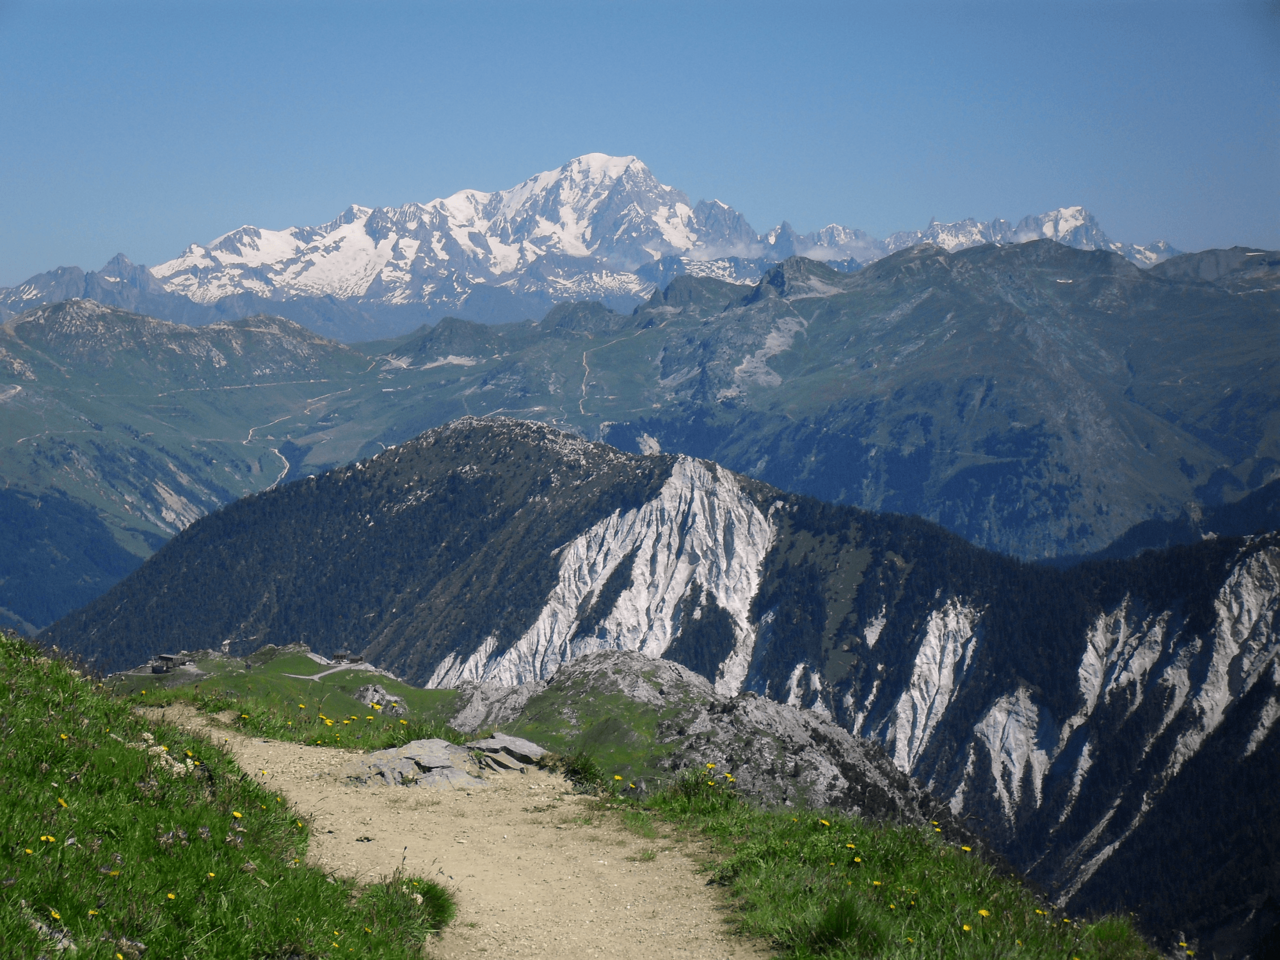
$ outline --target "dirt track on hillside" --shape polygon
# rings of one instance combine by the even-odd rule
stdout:
[[[216,725],[186,705],[142,711],[208,737],[230,749],[243,770],[280,795],[313,824],[308,862],[338,875],[368,882],[391,874],[402,862],[407,873],[434,879],[454,891],[459,909],[454,924],[427,945],[427,955],[443,960],[477,956],[537,958],[691,958],[761,958],[773,955],[765,946],[730,935],[723,898],[673,840],[642,838],[623,828],[616,815],[598,813],[589,799],[572,793],[564,778],[539,771],[493,775],[479,788],[448,789],[349,786],[335,776],[352,757],[347,751],[251,738]],[[646,850],[657,852],[651,860],[642,860]]]

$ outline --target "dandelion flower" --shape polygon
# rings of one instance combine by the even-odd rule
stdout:
[[[937,821],[931,821],[932,825],[937,826],[938,826],[939,822]]]
[[[242,818],[242,814],[241,813],[237,811],[233,811],[232,816],[237,819],[241,819]]]
[[[848,843],[847,842],[846,847],[850,849],[855,849],[856,845],[852,843]]]
[[[971,931],[971,926],[967,924],[963,924],[963,930],[967,932]]]
[[[978,912],[980,916],[986,918],[990,917],[990,912],[985,909],[980,909]]]
[[[190,758],[190,757],[194,757],[192,751],[188,750],[186,752],[185,750],[185,755]]]
[[[34,851],[30,848],[25,848],[25,853],[29,855],[32,855]]]
[[[51,843],[56,842],[56,838],[51,835],[42,835],[40,838],[42,841]]]
[[[216,873],[210,872],[208,873],[207,874],[208,878],[214,878]]]
[[[941,833],[942,832],[941,828],[935,828],[935,832],[937,833]]]
[[[403,725],[407,725],[408,723],[409,722],[401,718],[400,723]]]
[[[876,886],[880,886],[882,885],[881,881],[876,880],[871,882],[874,884],[872,885]]]
[[[365,719],[370,721],[374,719],[374,717],[372,716],[366,716]]]
[[[830,823],[824,819],[821,819],[818,821],[821,825],[829,827]]]
[[[60,914],[55,910],[50,909],[50,916],[56,920],[60,920],[61,918]]]
[[[175,900],[176,898],[174,893],[168,893],[167,895],[167,899],[171,900]]]
[[[303,704],[298,704],[299,709],[305,709],[305,705]]]
[[[965,852],[971,852],[972,848],[968,846],[963,846],[962,845],[961,850]]]
[[[614,780],[617,781],[621,781],[623,778],[619,775],[614,775]]]
[[[99,913],[99,911],[94,909],[90,909],[88,912],[89,916],[97,916]]]
[[[64,733],[59,735],[62,740],[66,740],[68,739],[68,735]]]
[[[890,909],[896,909],[896,905],[891,903],[889,906]]]
[[[60,806],[67,809],[68,805],[67,802],[62,798],[58,797],[57,801]]]
[[[860,857],[855,857],[854,860],[857,864],[862,862],[862,858]]]

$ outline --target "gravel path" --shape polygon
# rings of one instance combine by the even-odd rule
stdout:
[[[579,958],[689,958],[695,960],[772,957],[765,945],[731,935],[722,896],[697,872],[695,863],[667,838],[645,839],[623,828],[614,814],[601,814],[590,799],[572,793],[564,778],[541,771],[491,775],[482,786],[468,789],[361,788],[340,783],[335,773],[352,758],[347,751],[251,738],[218,726],[185,705],[143,712],[202,734],[229,747],[243,770],[280,795],[313,824],[308,862],[340,875],[367,882],[390,874],[403,862],[406,872],[433,878],[455,892],[459,910],[455,922],[426,949],[430,956],[444,960],[466,957]]]

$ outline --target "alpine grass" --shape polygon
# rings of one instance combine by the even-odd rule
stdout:
[[[147,722],[71,665],[10,634],[0,634],[0,923],[0,939],[10,956],[67,955],[72,944],[80,958],[165,957],[347,957],[404,958],[420,955],[425,938],[451,920],[455,908],[449,892],[425,878],[398,875],[363,888],[305,865],[308,825],[291,814],[285,802],[244,775],[227,754],[172,727]]]

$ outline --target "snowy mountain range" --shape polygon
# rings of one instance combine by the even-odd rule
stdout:
[[[638,158],[589,154],[494,194],[467,189],[443,199],[391,208],[351,207],[325,225],[272,231],[246,225],[204,246],[193,244],[181,256],[151,269],[166,288],[203,304],[245,291],[276,299],[304,296],[358,298],[393,303],[440,300],[461,302],[472,284],[487,283],[523,294],[544,294],[553,300],[639,298],[649,295],[655,284],[636,270],[671,256],[694,263],[739,258],[773,263],[797,254],[819,260],[867,262],[926,241],[952,250],[984,243],[1013,243],[1046,237],[1082,249],[1111,249],[1146,267],[1172,254],[1166,243],[1142,247],[1113,243],[1083,207],[1062,208],[1012,225],[1003,220],[930,225],[923,231],[898,232],[882,242],[861,231],[833,224],[803,237],[785,223],[759,236],[740,213],[718,200],[693,204],[685,194],[659,182]],[[761,268],[739,279],[756,281]]]
[[[1066,207],[1019,221],[938,223],[878,240],[863,231],[834,224],[801,236],[786,222],[760,235],[735,209],[717,200],[693,203],[683,192],[659,182],[638,158],[588,154],[497,193],[463,190],[448,197],[391,208],[349,207],[328,224],[273,230],[245,225],[205,245],[192,244],[179,256],[145,271],[119,257],[95,275],[64,267],[0,292],[0,319],[58,298],[86,297],[185,323],[233,318],[264,309],[266,303],[291,303],[282,312],[318,331],[350,340],[402,332],[448,314],[492,323],[540,317],[557,302],[592,299],[627,312],[677,275],[711,276],[740,283],[755,283],[771,265],[795,254],[827,262],[846,272],[918,243],[933,243],[950,251],[986,243],[1008,244],[1047,238],[1084,250],[1109,249],[1145,268],[1178,253],[1162,241],[1143,247],[1111,241],[1084,207]]]

